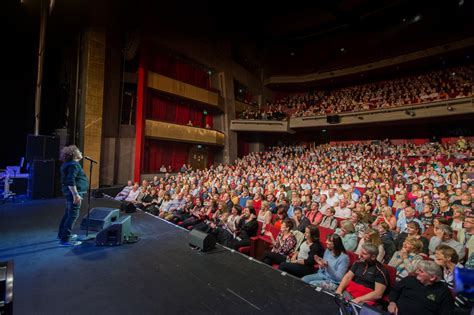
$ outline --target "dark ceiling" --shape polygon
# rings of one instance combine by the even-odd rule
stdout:
[[[86,19],[93,23],[107,23],[123,29],[140,27],[152,34],[189,38],[199,37],[207,40],[226,39],[230,41],[233,59],[254,74],[260,74],[262,69],[266,77],[277,75],[299,75],[334,70],[367,63],[474,36],[473,0],[323,0],[305,1],[297,0],[281,3],[242,0],[237,2],[213,1],[209,0],[193,1],[113,0],[56,0],[52,23],[60,24],[79,25]],[[27,6],[38,7],[39,0],[23,0]]]
[[[267,76],[276,75],[299,75],[338,69],[370,62],[474,36],[473,9],[473,0],[432,1],[422,0],[381,0],[377,1],[361,0],[340,0],[338,1],[313,1],[311,6],[300,6],[293,1],[287,8],[272,8],[262,24],[250,39],[243,34],[239,37],[234,35],[233,50],[234,58],[247,68],[252,69],[263,67]],[[243,46],[242,41],[248,44]]]

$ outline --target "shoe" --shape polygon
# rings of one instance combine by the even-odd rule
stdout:
[[[78,237],[78,235],[76,234],[71,234],[70,236],[70,240],[76,240]],[[59,241],[61,239],[58,235],[57,238]]]
[[[81,245],[83,243],[80,241],[71,240],[69,241],[60,241],[60,246],[64,247],[77,246]]]

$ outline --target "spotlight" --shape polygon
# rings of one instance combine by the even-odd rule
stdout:
[[[411,116],[411,117],[415,116],[415,112],[413,111],[406,110],[405,113],[407,115]]]
[[[448,112],[449,111],[453,111],[455,109],[450,105],[448,106],[447,107]]]
[[[359,121],[360,120],[363,120],[365,118],[362,116],[358,116]]]
[[[411,111],[413,112],[410,112],[410,116],[413,116],[411,117],[415,116],[415,112]]]

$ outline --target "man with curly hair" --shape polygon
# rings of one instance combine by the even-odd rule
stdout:
[[[83,157],[81,152],[74,144],[63,148],[61,152],[61,158],[63,162],[61,169],[61,178],[62,192],[66,199],[66,207],[65,212],[60,224],[58,234],[61,246],[74,246],[81,245],[80,241],[76,240],[77,236],[78,235],[72,234],[73,227],[80,213],[80,209],[83,197],[87,191],[89,183],[87,178],[79,162]]]

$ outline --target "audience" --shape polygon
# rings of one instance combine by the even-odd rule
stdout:
[[[265,152],[255,152],[235,161],[233,165],[218,165],[202,170],[194,170],[187,167],[185,172],[167,175],[142,184],[142,189],[135,183],[126,196],[120,196],[135,206],[140,199],[146,210],[170,219],[185,228],[198,228],[214,234],[223,245],[236,249],[250,246],[250,238],[256,235],[259,221],[268,226],[272,224],[272,231],[280,231],[276,241],[270,236],[270,231],[262,230],[272,240],[273,248],[265,254],[265,262],[273,265],[282,263],[279,268],[299,277],[305,275],[304,280],[334,291],[340,282],[338,293],[345,291],[352,292],[356,302],[378,300],[389,283],[384,277],[386,271],[376,258],[397,267],[398,278],[409,277],[408,272],[416,270],[416,263],[422,263],[421,253],[430,254],[440,262],[440,255],[436,250],[440,244],[454,249],[462,262],[467,247],[466,267],[474,266],[473,240],[474,226],[472,207],[474,161],[472,160],[473,144],[466,139],[461,148],[457,143],[394,144],[387,140],[376,143],[309,146],[303,145],[268,148]],[[317,242],[311,223],[338,231],[327,238],[327,249],[323,257],[311,252]],[[354,263],[345,281],[341,280],[349,265],[346,251],[356,251],[363,261]],[[360,271],[361,266],[377,271],[367,279]],[[298,248],[295,234],[305,231],[305,240]],[[335,217],[337,208],[341,217],[350,219],[340,221]],[[394,301],[398,307],[405,301],[397,297]],[[450,226],[453,221],[457,230],[457,235]],[[254,208],[255,203],[261,209],[258,213]],[[314,274],[314,265],[319,266],[318,272]],[[357,251],[358,237],[362,238]],[[240,216],[240,205],[245,206]]]
[[[322,256],[324,251],[324,250],[319,240],[319,231],[317,227],[312,225],[305,226],[305,239],[291,257],[290,262],[282,262],[279,266],[280,271],[285,271],[295,276],[300,277],[305,276],[314,272],[315,258],[317,256]]]
[[[319,287],[332,292],[336,290],[341,280],[345,274],[349,266],[349,258],[342,243],[340,236],[336,234],[328,234],[326,240],[326,249],[322,258],[318,254],[313,257],[318,266],[318,272],[314,274],[308,275],[302,278],[303,281],[317,287]]]
[[[343,278],[335,292],[337,294],[342,294],[349,299],[356,303],[361,303],[374,304],[383,297],[386,289],[390,287],[389,275],[387,270],[384,265],[377,261],[378,251],[378,247],[369,243],[367,243],[362,246],[361,255],[360,254],[361,260],[354,263],[350,269]]]
[[[346,112],[357,112],[392,107],[421,104],[431,102],[468,97],[472,97],[472,77],[473,65],[467,65],[453,68],[434,71],[416,76],[403,77],[398,79],[349,87],[335,90],[321,90],[304,93],[291,94],[273,102],[269,102],[260,109],[248,109],[241,113],[240,119],[263,120],[284,120],[288,117],[300,117],[336,114]],[[465,141],[461,141],[459,147],[465,146]]]
[[[393,314],[437,314],[441,315],[448,314],[454,314],[454,305],[452,295],[448,288],[444,283],[440,282],[443,278],[441,268],[433,261],[421,261],[418,265],[415,276],[408,276],[395,284],[389,295],[390,304],[388,306],[388,311]]]

